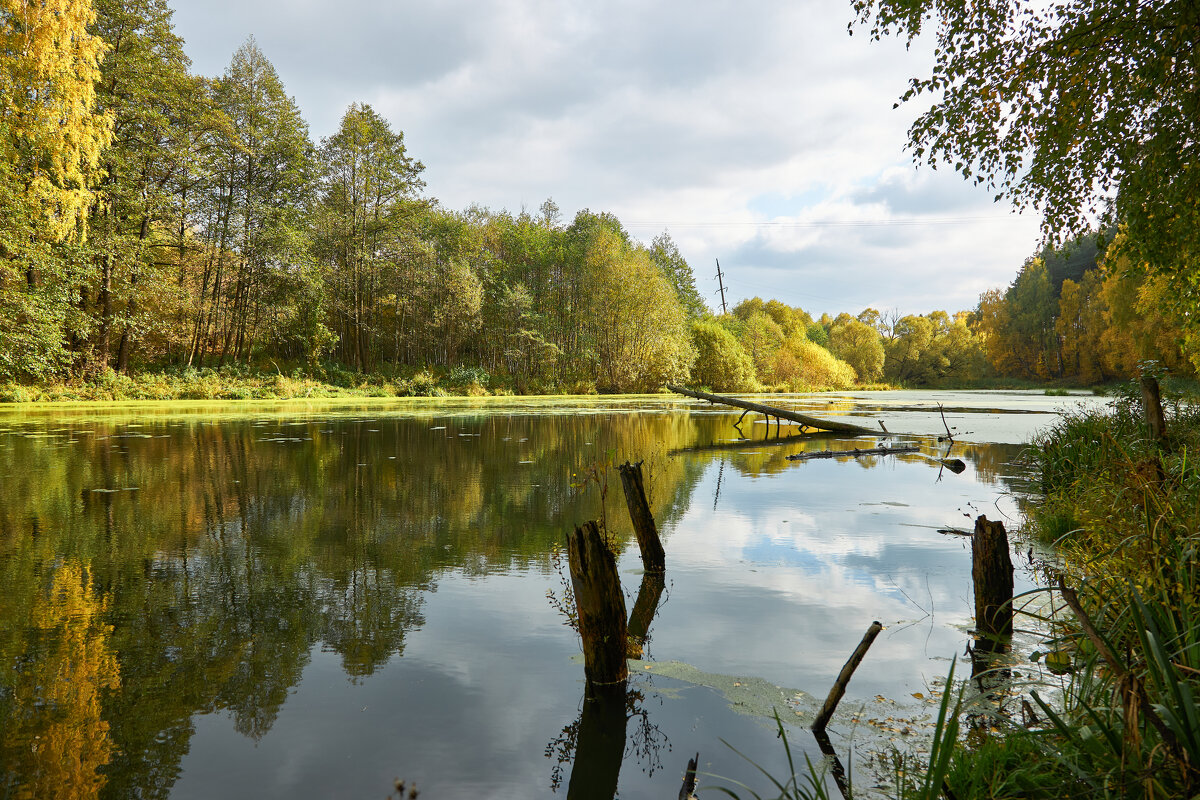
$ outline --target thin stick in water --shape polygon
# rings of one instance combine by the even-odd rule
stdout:
[[[878,621],[874,621],[870,626],[850,658],[843,667],[821,710],[812,724],[811,729],[815,731],[824,731],[838,704],[844,695],[848,684],[854,672],[865,656],[867,651],[883,627]]]

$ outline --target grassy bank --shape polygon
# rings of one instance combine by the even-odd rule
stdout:
[[[360,373],[332,363],[316,370],[270,362],[260,365],[233,364],[218,368],[170,368],[123,374],[109,369],[86,378],[78,377],[63,382],[39,384],[0,384],[0,403],[37,403],[94,401],[249,400],[277,400],[339,398],[424,397],[474,397],[528,395],[597,395],[596,383],[585,380],[541,381],[491,374],[479,367],[432,368],[384,373]],[[885,384],[860,385],[856,390],[879,390],[895,388]],[[832,391],[834,387],[812,386],[806,391]],[[785,387],[775,387],[775,391],[794,391]],[[762,387],[769,394],[772,387]]]
[[[1169,440],[1164,447],[1149,439],[1139,398],[1125,393],[1106,409],[1069,416],[1038,437],[1031,449],[1044,497],[1030,515],[1031,533],[1055,545],[1062,561],[1055,569],[1066,588],[1053,591],[1055,604],[1074,608],[1060,617],[1054,648],[1071,674],[1062,695],[1050,702],[1044,688],[1008,684],[999,690],[1014,701],[1003,705],[1021,710],[1019,716],[995,712],[995,696],[967,683],[937,733],[937,751],[948,757],[930,760],[920,780],[901,787],[903,796],[927,798],[1184,798],[1200,794],[1200,580],[1200,472],[1194,460],[1200,451],[1200,409],[1178,397],[1167,402]],[[987,719],[962,737],[955,719]]]
[[[149,371],[127,375],[108,370],[88,378],[75,378],[65,382],[33,385],[0,384],[0,402],[122,401],[137,400],[282,400],[316,398],[425,397],[513,395],[516,387],[529,394],[595,394],[595,387],[588,384],[548,385],[517,387],[478,368],[459,368],[448,370],[412,370],[390,374],[353,372],[334,365],[314,371],[271,364],[261,366],[229,365],[219,368],[186,368]]]

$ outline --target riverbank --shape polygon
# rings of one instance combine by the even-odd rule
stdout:
[[[1034,440],[1031,450],[1044,497],[1029,515],[1031,534],[1056,547],[1062,561],[1052,568],[1059,586],[1051,589],[1053,601],[1064,613],[1054,619],[1060,633],[1047,647],[1071,677],[1059,700],[1049,701],[1036,687],[1022,686],[1015,672],[1002,689],[988,692],[968,683],[936,735],[933,753],[920,781],[903,787],[901,796],[931,798],[1193,797],[1200,786],[1200,594],[1200,471],[1193,462],[1200,447],[1200,408],[1178,396],[1166,401],[1167,441],[1159,443],[1149,438],[1140,398],[1127,394],[1103,409],[1069,415]],[[1005,704],[1021,710],[1018,715],[997,714],[993,704],[998,690],[1021,701]],[[975,719],[968,736],[959,737],[957,719]]]
[[[63,382],[39,384],[0,384],[0,403],[24,403],[209,400],[282,400],[338,398],[566,396],[598,395],[596,384],[587,380],[536,382],[492,374],[479,367],[409,370],[396,373],[361,373],[332,366],[314,371],[281,368],[273,363],[265,366],[226,365],[220,368],[192,368],[155,370],[127,375],[110,369],[89,378],[73,378]],[[802,391],[833,391],[835,386],[805,386]],[[868,384],[857,389],[880,390],[893,388],[886,384]],[[774,387],[782,392],[787,387]]]
[[[233,400],[269,400],[437,397],[589,396],[598,394],[595,384],[588,381],[517,383],[510,376],[494,375],[479,367],[409,370],[392,374],[354,372],[334,365],[313,371],[272,363],[250,367],[240,363],[217,368],[178,368],[147,370],[129,375],[109,370],[87,378],[74,378],[60,382],[36,384],[0,383],[0,404],[86,402]],[[934,387],[939,391],[978,390],[1036,390],[1052,396],[1064,396],[1082,391],[1105,395],[1112,387],[1062,387],[1030,382],[997,379]],[[781,387],[760,387],[763,394],[805,392],[846,391],[832,386],[806,386],[798,390]],[[886,391],[906,388],[883,383],[859,384],[849,391]]]

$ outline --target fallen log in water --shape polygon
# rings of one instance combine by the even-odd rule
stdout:
[[[879,431],[854,424],[820,419],[793,411],[725,396],[690,390],[667,383],[666,388],[670,391],[694,398],[755,412],[771,417],[792,421],[808,428],[857,435],[879,435]]]
[[[879,447],[863,449],[818,451],[789,455],[785,456],[789,460],[804,460],[843,457],[856,457],[872,455],[890,455],[917,452],[921,449],[917,446],[898,446],[892,447],[883,446]]]

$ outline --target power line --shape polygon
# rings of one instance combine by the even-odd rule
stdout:
[[[891,227],[916,227],[930,225],[962,224],[976,222],[996,222],[1012,219],[1012,215],[992,216],[877,220],[872,221],[862,220],[800,222],[770,221],[724,221],[702,222],[672,221],[622,221],[626,227],[681,228],[772,228],[795,229]]]
[[[721,296],[722,311],[723,315],[728,313],[723,280],[723,276],[719,262],[719,259],[715,259],[717,268],[717,277],[719,284]]]

